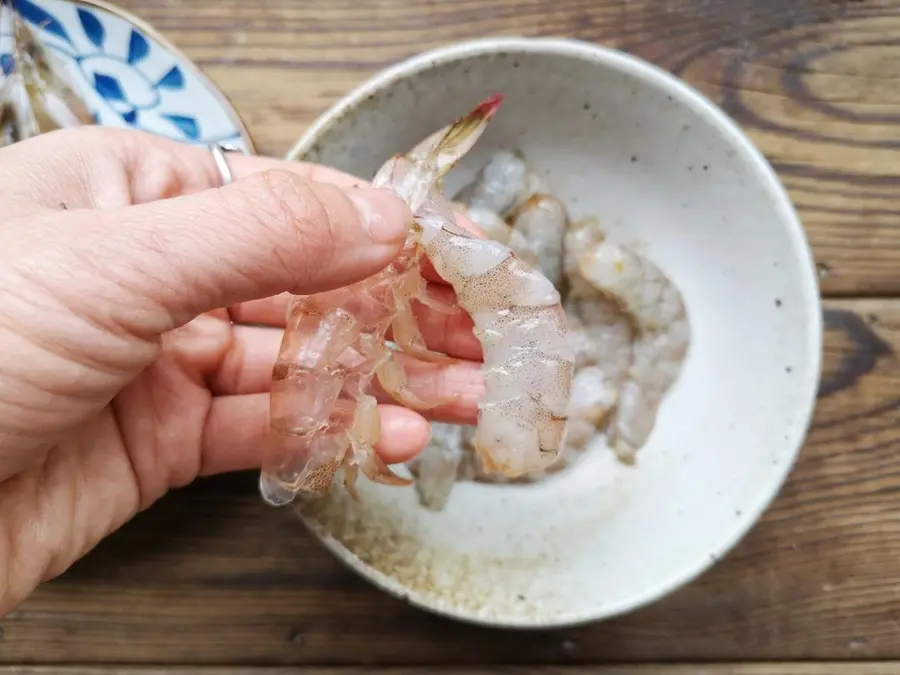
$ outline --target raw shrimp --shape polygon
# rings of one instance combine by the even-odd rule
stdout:
[[[422,504],[438,511],[447,502],[454,480],[490,483],[538,482],[572,464],[599,432],[604,432],[620,460],[632,464],[636,451],[646,442],[663,396],[676,377],[689,340],[686,315],[678,294],[657,268],[634,252],[612,244],[595,218],[569,222],[564,206],[536,179],[522,178],[535,175],[523,162],[518,152],[500,151],[456,199],[471,199],[475,205],[458,202],[454,206],[482,229],[486,236],[504,243],[521,258],[540,268],[564,296],[564,307],[575,366],[567,412],[566,444],[555,463],[513,478],[483,470],[474,448],[475,427],[442,425],[414,472]],[[610,282],[592,270],[586,277],[582,269],[583,260],[621,250],[629,262],[625,268],[641,269],[632,277],[635,287]],[[665,288],[661,304],[640,309],[642,283]],[[660,328],[653,320],[671,323]],[[669,317],[667,306],[675,309]]]
[[[535,482],[566,467],[576,458],[598,431],[603,429],[615,408],[632,359],[634,334],[631,317],[624,313],[616,303],[584,280],[578,267],[578,257],[573,251],[585,251],[600,241],[604,236],[595,220],[586,220],[571,224],[567,230],[568,220],[564,205],[554,196],[537,193],[528,198],[515,219],[517,232],[523,225],[529,229],[528,248],[535,251],[539,266],[547,276],[566,288],[565,309],[570,340],[575,359],[575,371],[567,413],[567,428],[566,447],[562,457],[547,470],[534,472],[522,478],[530,482]],[[501,482],[501,478],[476,473],[475,479],[485,482]]]
[[[679,374],[690,343],[690,330],[684,303],[678,290],[655,264],[623,246],[612,241],[601,233],[593,232],[589,245],[576,255],[578,268],[583,279],[614,302],[631,319],[634,338],[631,357],[626,376],[620,390],[608,432],[608,440],[619,458],[626,462],[633,462],[636,451],[644,444],[652,431],[664,396]]]
[[[488,162],[478,173],[472,182],[462,188],[453,200],[466,204],[469,208],[491,212],[506,221],[510,214],[530,197],[537,193],[546,193],[545,184],[526,164],[520,153],[506,150],[501,150],[494,153]]]
[[[580,370],[590,366],[599,366],[606,376],[606,386],[617,392],[623,383],[631,362],[634,337],[634,320],[616,300],[591,284],[582,276],[579,264],[580,255],[599,245],[606,238],[596,219],[585,219],[572,224],[566,234],[563,264],[568,287],[568,291],[564,306],[568,318],[570,338],[575,351],[576,369]],[[609,399],[614,405],[616,396]]]
[[[539,268],[558,289],[562,290],[563,280],[563,251],[568,219],[565,207],[559,199],[552,195],[544,192],[535,192],[529,196],[525,202],[516,209],[513,215],[513,231],[521,234],[528,251],[536,261]]]
[[[401,403],[424,410],[444,402],[411,389],[401,358],[385,345],[385,333],[391,328],[394,342],[409,355],[432,361],[448,358],[428,352],[411,311],[412,300],[430,304],[418,267],[423,254],[454,291],[459,306],[473,318],[474,332],[483,346],[485,395],[479,403],[475,447],[484,469],[512,477],[550,466],[563,448],[574,361],[559,293],[543,275],[526,265],[500,243],[476,237],[457,225],[440,191],[443,177],[478,139],[501,101],[495,96],[452,125],[431,135],[404,157],[396,156],[379,169],[372,186],[391,188],[406,201],[415,217],[405,246],[399,257],[380,273],[343,289],[294,299],[288,311],[287,326],[275,366],[271,396],[271,428],[260,481],[261,494],[270,504],[286,504],[298,494],[323,495],[328,489],[338,468],[343,470],[345,487],[352,493],[359,469],[374,482],[408,485],[410,481],[393,473],[378,457],[373,448],[380,436],[375,398],[367,393],[372,376]]]
[[[0,130],[3,146],[57,129],[94,123],[94,117],[69,81],[64,67],[50,52],[41,45],[34,34],[8,0],[0,0],[0,12],[8,12],[11,16],[14,45],[12,57],[13,65],[0,84]]]
[[[538,482],[568,466],[608,417],[609,410],[614,406],[623,368],[609,375],[596,365],[574,373],[568,413],[566,445],[558,460],[545,469],[540,469],[512,478],[482,469],[474,448],[476,428],[468,425],[432,424],[432,440],[420,456],[408,464],[414,475],[420,503],[427,508],[438,510],[444,507],[455,482],[469,480],[485,483],[529,483]],[[505,244],[519,257],[538,267],[557,287],[563,283],[563,247],[568,219],[565,207],[557,198],[544,192],[535,192],[506,215],[515,225],[511,226],[494,212],[483,206],[473,207],[457,202],[453,208],[469,217],[490,238]],[[618,344],[598,342],[597,338],[623,336],[626,348],[630,346],[631,334],[627,326],[623,326],[619,312],[594,289],[589,288],[590,299],[585,299],[585,319],[595,321],[588,329],[581,325],[581,304],[575,303],[579,310],[573,314],[567,304],[566,311],[570,338],[574,338],[576,367],[603,361],[620,359]],[[595,303],[599,309],[608,308],[613,312],[605,316],[593,308]],[[489,172],[482,172],[480,180],[484,181],[493,175]],[[580,354],[589,350],[590,358]],[[610,347],[609,357],[603,350]]]
[[[628,317],[622,314],[614,304],[595,291],[592,296],[567,299],[565,306],[576,357],[576,370],[568,409],[569,425],[566,443],[573,448],[583,449],[598,430],[603,429],[618,401],[621,389],[631,363],[633,344],[633,334]]]
[[[500,151],[493,156],[490,163],[462,195],[469,194],[483,206],[471,206],[456,201],[455,209],[466,215],[490,238],[507,245],[519,258],[540,269],[559,290],[563,290],[563,251],[568,217],[564,205],[536,178],[526,179],[536,175],[524,165],[518,153]],[[416,485],[422,505],[434,509],[443,508],[453,487],[452,475],[456,481],[471,480],[484,483],[528,483],[537,482],[569,465],[608,415],[596,413],[598,391],[602,396],[602,404],[611,408],[615,401],[616,391],[607,378],[594,382],[599,368],[574,374],[569,407],[566,446],[557,461],[548,467],[511,478],[486,470],[481,466],[474,448],[475,427],[442,425],[435,433],[432,441],[423,453],[423,459],[409,465],[416,475]],[[578,314],[568,326],[570,337],[584,336],[574,342],[577,368],[582,344],[606,328],[599,324],[588,332],[580,327]],[[506,221],[488,206],[505,210]],[[595,290],[591,289],[591,296],[605,302]],[[599,350],[602,345],[588,345]]]
[[[431,440],[424,450],[413,460],[406,464],[415,478],[415,485],[421,505],[433,510],[440,510],[444,508],[454,483],[458,480],[464,452],[462,439],[463,427],[459,425],[436,422],[431,423]]]
[[[463,202],[471,208],[487,210],[503,218],[508,212],[528,196],[524,194],[528,189],[529,173],[524,161],[518,154],[508,151],[497,151],[479,172],[473,181],[461,189],[453,201]]]
[[[529,243],[522,232],[516,230],[491,210],[480,207],[470,207],[461,203],[454,203],[454,209],[466,217],[483,232],[486,237],[505,245],[522,260],[531,266],[538,266],[538,259],[532,252]]]

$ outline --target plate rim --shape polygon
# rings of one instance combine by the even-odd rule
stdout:
[[[237,108],[229,96],[188,56],[158,29],[144,19],[121,7],[112,4],[104,0],[60,0],[73,5],[81,5],[104,11],[124,20],[151,38],[189,68],[190,71],[213,96],[221,108],[225,111],[249,149],[250,154],[257,154],[257,148],[253,137]],[[41,0],[31,0],[36,3]]]

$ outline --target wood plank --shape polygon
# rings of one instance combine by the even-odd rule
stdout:
[[[853,662],[826,663],[806,662],[782,662],[777,663],[742,664],[726,663],[670,664],[627,664],[586,666],[541,666],[501,668],[476,667],[458,668],[442,668],[437,671],[443,675],[543,675],[894,675],[900,674],[900,662],[857,663]],[[300,667],[157,667],[77,666],[0,667],[0,675],[421,675],[421,667],[399,668],[360,667],[356,668]]]
[[[237,105],[263,153],[282,155],[313,120],[343,94],[385,66],[423,50],[463,39],[492,35],[567,36],[617,47],[649,60],[683,77],[718,103],[744,127],[779,171],[800,211],[822,271],[825,294],[888,296],[900,292],[900,193],[894,188],[900,176],[900,61],[896,57],[900,31],[900,0],[756,0],[633,0],[626,2],[583,0],[459,0],[437,3],[429,0],[329,1],[196,0],[174,4],[168,0],[124,0],[121,4],[160,28],[208,73]]]
[[[442,668],[437,670],[442,675],[492,675],[498,673],[522,675],[789,675],[897,675],[900,671],[900,662],[859,663],[851,662],[828,663],[808,662],[782,662],[751,664],[716,663],[679,664],[629,664],[582,666],[559,666]],[[368,667],[353,668],[303,667],[153,667],[79,666],[27,667],[0,667],[0,675],[420,675],[421,668],[390,668]]]
[[[615,620],[575,629],[521,633],[481,629],[432,617],[374,589],[336,561],[303,530],[288,512],[268,509],[257,496],[255,474],[241,474],[206,480],[170,495],[105,542],[67,574],[44,587],[1,623],[0,663],[299,665],[525,664],[659,661],[844,660],[900,659],[900,363],[900,300],[832,300],[826,310],[827,335],[821,397],[809,442],[780,497],[758,525],[728,557],[694,583],[654,605]]]

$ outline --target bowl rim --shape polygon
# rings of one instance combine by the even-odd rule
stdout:
[[[302,161],[304,155],[327,129],[373,94],[435,67],[462,59],[497,53],[533,53],[567,57],[589,62],[627,74],[676,98],[696,111],[713,127],[717,128],[750,166],[754,177],[773,201],[783,226],[787,229],[801,277],[801,293],[806,300],[799,311],[806,315],[809,360],[806,372],[802,373],[807,389],[804,405],[799,406],[792,431],[797,436],[784,455],[790,460],[771,468],[768,482],[760,490],[757,504],[723,533],[717,548],[698,556],[695,564],[679,570],[639,593],[612,604],[599,605],[594,609],[558,613],[551,617],[481,616],[458,607],[439,605],[424,595],[406,588],[391,577],[365,563],[331,536],[312,519],[299,516],[305,525],[331,553],[360,576],[382,590],[428,612],[465,623],[489,627],[526,630],[572,627],[621,615],[653,603],[695,580],[729,553],[759,521],[780,492],[806,442],[816,406],[821,377],[824,332],[819,278],[812,251],[800,218],[782,182],[768,160],[733,119],[695,87],[653,63],[614,48],[569,38],[517,37],[487,37],[453,43],[420,53],[383,69],[341,98],[311,124],[284,157],[291,161]]]

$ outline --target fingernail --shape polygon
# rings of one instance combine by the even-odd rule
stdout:
[[[355,203],[362,218],[362,222],[367,229],[373,242],[381,244],[388,244],[402,241],[405,237],[412,219],[412,215],[404,202],[391,191],[384,189],[367,188],[349,190],[348,194],[351,200]]]

